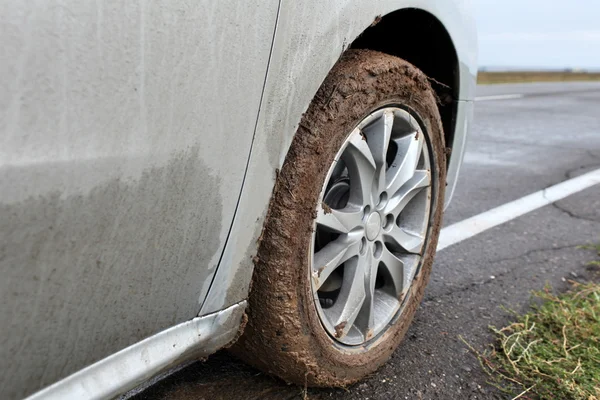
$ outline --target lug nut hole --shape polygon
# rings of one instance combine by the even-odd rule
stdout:
[[[384,224],[384,229],[386,230],[391,228],[394,223],[394,219],[393,215],[389,214],[386,217]]]
[[[383,248],[383,246],[382,242],[378,241],[377,240],[374,244],[374,256],[375,258],[379,258],[381,256]]]
[[[386,192],[382,192],[379,197],[378,208],[382,208],[386,205],[388,198],[388,196]]]
[[[365,254],[367,245],[367,241],[366,237],[362,237],[360,244],[359,251],[361,254]]]

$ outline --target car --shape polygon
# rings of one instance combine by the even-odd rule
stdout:
[[[477,41],[471,5],[466,0],[208,1],[159,0],[134,2],[78,0],[3,3],[1,15],[0,172],[0,338],[1,385],[4,398],[58,399],[109,398],[120,395],[175,366],[225,348],[251,364],[286,381],[309,386],[343,386],[356,382],[382,365],[400,343],[423,296],[432,267],[444,211],[455,188],[472,115],[477,68]]]

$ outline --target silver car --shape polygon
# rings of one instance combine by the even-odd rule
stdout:
[[[476,69],[476,35],[469,1],[459,0],[287,0],[13,1],[0,1],[0,297],[0,383],[3,398],[63,399],[108,398],[124,393],[172,366],[229,347],[244,360],[287,381],[312,386],[338,386],[352,383],[381,367],[401,341],[422,297],[432,266],[443,213],[455,187],[472,114]]]

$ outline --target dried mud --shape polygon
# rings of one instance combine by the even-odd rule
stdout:
[[[248,310],[248,321],[244,334],[230,350],[250,364],[293,383],[309,386],[347,386],[372,372],[386,362],[405,334],[423,295],[430,273],[442,219],[445,178],[445,159],[442,127],[434,93],[426,76],[410,64],[389,55],[367,50],[349,50],[338,62],[322,85],[301,121],[283,167],[278,176],[258,252]],[[339,345],[322,328],[312,298],[308,269],[308,253],[318,197],[329,166],[346,136],[365,116],[383,105],[398,104],[408,108],[419,116],[428,133],[437,172],[434,182],[431,224],[422,264],[400,319],[384,333],[364,346],[348,347]]]

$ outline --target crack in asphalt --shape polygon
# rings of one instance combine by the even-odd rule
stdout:
[[[579,215],[572,211],[558,204],[560,200],[559,201],[551,202],[550,205],[556,209],[568,215],[569,217],[580,220],[597,223],[600,223],[600,221],[590,218]],[[590,164],[581,165],[577,167],[565,171],[565,179],[571,179],[572,175],[575,171],[587,168],[594,167],[600,167],[600,163],[596,163]],[[592,158],[596,159],[600,159],[600,156],[593,153],[592,151],[588,150],[586,153]],[[546,195],[547,189],[555,185],[552,185],[547,187],[542,190],[542,195],[545,199],[550,200]]]
[[[493,281],[498,277],[502,277],[513,272],[517,268],[513,268],[500,273],[493,278],[489,278],[482,281],[472,282],[466,285],[457,287],[449,291],[444,292],[438,295],[425,298],[424,301],[430,301],[453,294],[466,291],[476,286],[479,286],[487,284]],[[518,256],[500,259],[489,262],[490,265],[492,265],[507,261],[512,261],[526,257],[536,252],[555,251],[576,247],[579,245],[569,245],[565,246],[547,248],[535,249],[530,250]],[[558,202],[553,202],[548,204],[572,218],[589,222],[600,223],[600,221],[590,218],[578,215],[558,204]],[[591,167],[600,167],[600,163],[581,165],[575,168],[570,169],[565,172],[565,178],[570,179],[572,173],[578,170]],[[591,158],[600,159],[600,156],[588,150],[587,153]],[[553,185],[552,185],[543,189],[542,194],[543,197],[549,200],[546,196],[547,189]]]
[[[450,290],[431,297],[427,297],[424,301],[431,301],[454,294],[466,291],[474,287],[486,285],[494,281],[499,277],[503,277],[510,274],[515,271],[519,267],[514,267],[499,273],[492,278],[485,279],[481,281],[472,282],[466,285],[456,287]],[[512,257],[503,258],[491,261],[487,264],[492,265],[508,261],[513,261],[530,256],[531,255],[538,252],[557,251],[578,247],[580,244],[568,245],[555,247],[532,249],[520,255]]]
[[[587,150],[587,154],[592,158],[596,159],[600,159],[600,155],[595,154],[595,153],[590,150]]]
[[[558,204],[558,202],[551,203],[551,205],[558,210],[566,214],[570,217],[576,219],[585,221],[589,222],[600,223],[600,221],[594,219],[578,215],[575,213]]]
[[[588,164],[580,165],[580,166],[567,170],[564,175],[565,179],[571,179],[573,173],[579,170],[593,167],[596,168],[596,167],[600,167],[600,163],[594,162],[596,163]],[[585,152],[592,158],[596,159],[600,159],[600,157],[596,155],[590,151]]]

